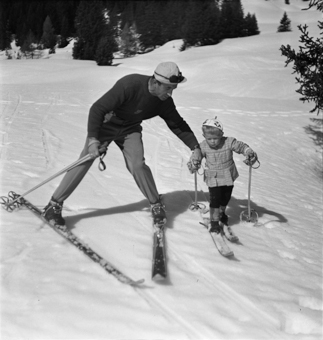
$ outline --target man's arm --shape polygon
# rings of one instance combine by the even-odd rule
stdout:
[[[199,145],[198,141],[193,132],[189,126],[186,122],[180,115],[176,109],[173,101],[170,97],[164,104],[161,110],[160,117],[164,119],[166,123],[169,128],[178,138],[182,140],[184,144],[188,146],[193,151],[197,145]]]
[[[193,152],[191,158],[193,163],[197,165],[201,163],[202,157],[200,146],[198,141],[195,135],[189,126],[185,121],[179,114],[171,98],[166,101],[164,106],[160,115],[160,117],[164,119],[167,125],[170,129],[178,138],[182,140],[184,144],[188,146]]]

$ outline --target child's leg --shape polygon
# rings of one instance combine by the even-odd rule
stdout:
[[[220,216],[220,221],[225,224],[228,224],[228,217],[225,213],[226,208],[231,198],[233,189],[233,186],[225,186],[221,187],[220,204],[219,210]]]
[[[220,217],[220,203],[221,191],[221,187],[211,187],[209,188],[210,200],[210,215],[211,227],[208,231],[213,232],[220,233],[221,231],[221,226],[219,225]]]
[[[219,209],[220,211],[220,215],[225,213],[226,207],[227,206],[223,206],[221,204]]]
[[[221,187],[211,187],[209,188],[210,200],[210,220],[213,221],[219,221],[220,215],[220,205],[221,191]]]

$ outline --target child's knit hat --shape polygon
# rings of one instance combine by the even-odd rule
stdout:
[[[224,136],[223,135],[223,125],[217,118],[217,116],[214,116],[216,117],[212,119],[208,119],[202,123],[202,129],[203,133],[204,131],[203,127],[213,127],[212,132],[216,135],[220,137]]]

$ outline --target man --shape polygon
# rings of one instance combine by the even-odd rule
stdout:
[[[178,84],[184,83],[187,79],[183,77],[177,65],[172,62],[163,62],[158,65],[153,76],[133,74],[121,78],[111,89],[90,107],[88,122],[88,133],[83,151],[80,158],[88,154],[93,155],[93,160],[88,161],[67,172],[43,212],[43,217],[52,224],[65,226],[65,221],[61,215],[63,203],[72,193],[81,181],[93,163],[95,158],[100,155],[100,147],[115,142],[123,153],[127,168],[133,176],[140,190],[150,203],[154,224],[159,225],[166,222],[166,214],[158,192],[150,169],[145,163],[142,139],[141,121],[158,116],[164,119],[170,130],[188,146],[193,152],[192,158],[193,162],[200,163],[202,156],[198,141],[190,128],[177,111],[171,95]]]

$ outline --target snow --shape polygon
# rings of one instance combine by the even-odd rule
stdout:
[[[164,283],[151,282],[152,231],[149,206],[126,169],[122,155],[115,145],[111,146],[105,159],[107,170],[101,173],[95,164],[76,191],[65,203],[64,215],[71,230],[92,248],[122,271],[134,279],[146,279],[143,288],[134,288],[122,284],[68,243],[26,209],[9,213],[1,209],[1,339],[298,339],[322,339],[322,153],[315,141],[321,131],[312,120],[319,117],[308,111],[314,106],[300,102],[292,67],[287,67],[279,49],[282,44],[298,45],[299,32],[295,25],[307,22],[312,35],[318,36],[317,21],[323,16],[317,11],[301,11],[305,4],[299,0],[288,6],[282,1],[244,0],[245,11],[256,14],[262,34],[254,37],[226,40],[219,45],[178,51],[181,41],[172,41],[150,53],[132,58],[115,60],[116,67],[98,67],[93,61],[76,61],[71,58],[71,45],[44,60],[1,60],[1,196],[12,190],[22,194],[75,161],[83,146],[89,107],[122,76],[131,73],[151,74],[159,62],[169,60],[176,61],[188,81],[172,94],[178,109],[201,141],[201,123],[216,114],[224,125],[225,134],[246,142],[258,153],[261,167],[252,171],[251,207],[257,211],[262,227],[239,222],[239,215],[247,206],[249,173],[241,155],[234,155],[240,175],[235,185],[228,212],[233,231],[239,236],[241,244],[229,244],[235,254],[233,261],[221,257],[215,248],[209,235],[199,223],[199,215],[187,209],[194,198],[194,178],[185,167],[191,151],[171,133],[160,117],[143,122],[146,161],[152,170],[159,190],[163,195],[168,213],[167,246],[169,279]],[[29,200],[42,209],[60,181],[59,177],[28,195]],[[292,22],[293,32],[275,33],[285,9]],[[207,188],[198,175],[198,201],[207,203]]]

